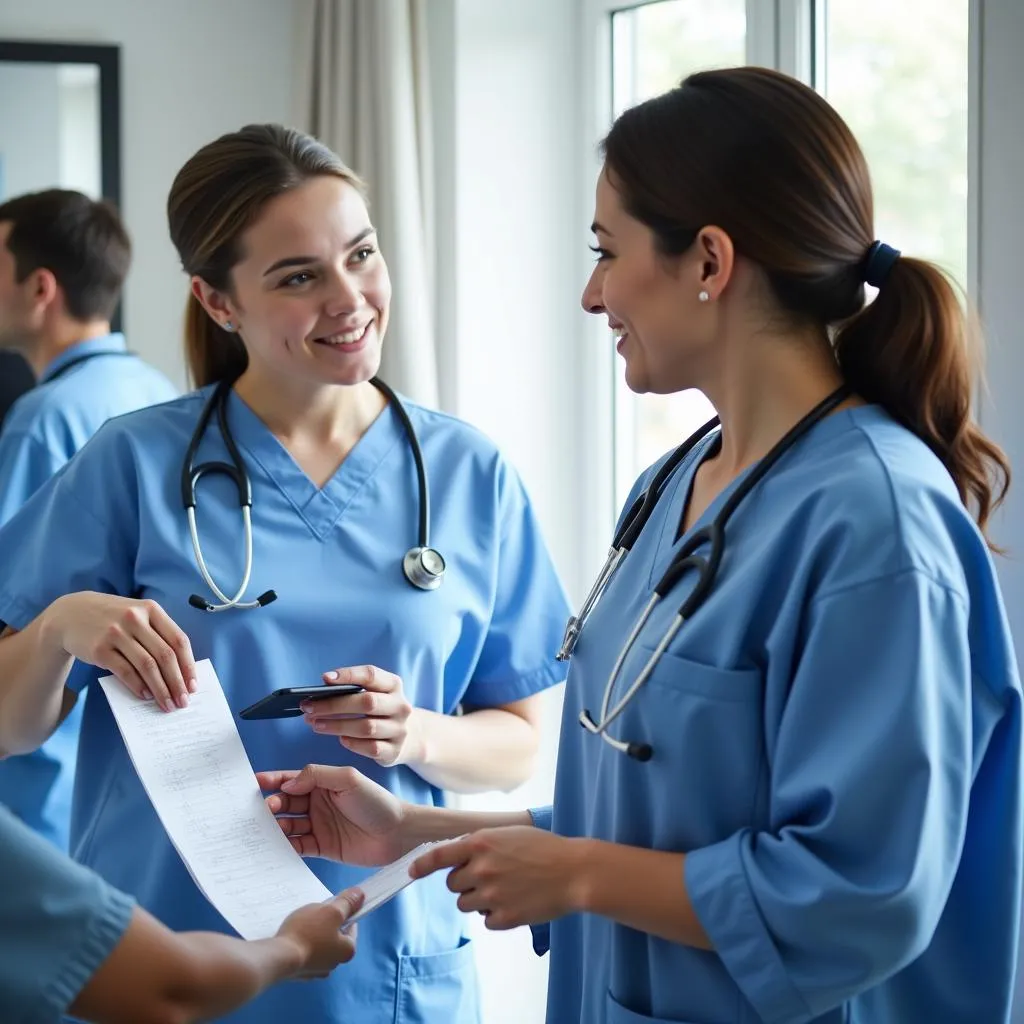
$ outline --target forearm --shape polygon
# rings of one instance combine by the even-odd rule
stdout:
[[[403,828],[403,834],[407,848],[411,849],[424,842],[434,842],[454,838],[483,829],[510,826],[532,826],[532,820],[528,811],[501,812],[467,811],[431,806],[407,805]]]
[[[528,779],[532,772],[539,743],[538,728],[518,714],[499,708],[485,708],[459,716],[444,715],[422,709],[415,709],[419,755],[407,765],[432,785],[458,793],[470,793],[494,790],[509,791]]]
[[[0,756],[23,753],[37,748],[53,731],[70,708],[70,703],[65,708],[64,687],[74,660],[56,642],[49,608],[19,633],[6,629],[0,641]]]
[[[301,951],[289,940],[279,937],[248,943],[230,936],[205,932],[175,934],[142,909],[136,908],[127,931],[109,957],[92,976],[70,1008],[75,1017],[101,1024],[184,1024],[217,1018],[239,1007],[272,984],[291,976],[301,965]]]
[[[575,855],[572,860],[578,880],[579,910],[603,916],[633,929],[683,945],[703,949],[713,949],[710,940],[694,911],[685,886],[685,855],[650,850],[591,839],[564,840],[576,844]]]

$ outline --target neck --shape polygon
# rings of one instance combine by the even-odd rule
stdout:
[[[237,394],[283,443],[300,442],[331,445],[349,451],[386,406],[386,399],[369,381],[354,385],[310,384],[304,382],[284,381],[251,364],[233,387]]]
[[[34,339],[23,353],[38,378],[53,361],[71,347],[85,341],[108,335],[110,331],[109,321],[73,321],[69,320],[61,323]]]
[[[822,337],[776,339],[759,336],[749,344],[723,347],[725,357],[718,371],[701,387],[718,412],[722,425],[722,446],[715,460],[717,471],[730,479],[765,456],[785,434],[819,403],[841,385],[842,379],[826,340]]]

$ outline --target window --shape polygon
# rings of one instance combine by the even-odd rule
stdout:
[[[877,237],[910,254],[935,260],[963,286],[967,285],[968,215],[968,0],[818,0],[814,84],[844,117],[864,150],[872,175]]]
[[[612,106],[614,114],[675,86],[687,75],[704,68],[744,64],[746,45],[746,0],[660,0],[612,14]],[[615,487],[617,507],[621,505],[638,474],[714,414],[708,400],[696,390],[670,396],[634,395],[627,389],[619,366],[615,369]]]

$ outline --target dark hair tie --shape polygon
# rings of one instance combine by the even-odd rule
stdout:
[[[901,252],[881,241],[875,240],[869,248],[865,257],[863,265],[863,280],[869,285],[876,288],[881,288],[888,276],[893,266],[900,257]]]

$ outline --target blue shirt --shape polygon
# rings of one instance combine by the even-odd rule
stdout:
[[[107,419],[176,397],[176,390],[164,376],[137,357],[128,354],[122,334],[112,334],[71,345],[46,367],[37,386],[14,403],[0,438],[0,525],[8,521],[88,440]],[[39,750],[0,762],[0,799],[20,818],[61,849],[67,850],[75,762],[82,707],[76,707],[57,731]]]
[[[103,882],[95,873],[72,862],[0,806],[0,968],[0,1018],[7,1024],[50,1024],[59,1020],[116,946],[129,925],[134,901]]]
[[[534,819],[560,833],[686,854],[684,885],[715,952],[678,945],[592,915],[574,915],[550,924],[549,1024],[713,1021],[717,1024],[917,1024],[997,1024],[1007,1018],[1014,977],[1022,870],[1021,692],[1011,640],[991,559],[947,472],[927,446],[874,406],[834,413],[781,459],[729,520],[721,569],[706,602],[682,628],[609,734],[654,747],[647,764],[628,758],[579,727],[581,708],[598,712],[612,663],[681,541],[676,534],[695,470],[712,438],[677,469],[654,513],[582,632],[569,673],[553,812]],[[692,570],[656,609],[623,667],[614,698],[635,679],[693,584]],[[711,522],[736,482],[711,505],[694,528]]]
[[[478,431],[445,415],[406,404],[422,448],[430,485],[431,541],[448,562],[443,585],[433,593],[416,589],[404,578],[401,560],[417,536],[418,494],[413,456],[395,409],[388,405],[322,488],[316,487],[262,422],[231,392],[227,419],[252,481],[254,560],[249,598],[274,588],[279,598],[262,609],[211,614],[189,606],[189,594],[209,596],[196,566],[179,484],[183,460],[207,391],[114,420],[0,532],[0,619],[21,628],[61,594],[88,589],[155,599],[189,636],[196,658],[210,657],[235,713],[278,687],[317,683],[325,669],[369,663],[398,674],[413,705],[449,715],[460,706],[485,707],[521,700],[562,680],[563,668],[554,658],[567,606],[523,487],[513,469]],[[361,922],[359,956],[328,980],[278,987],[227,1019],[268,1024],[300,1019],[325,1024],[472,1024],[478,1017],[475,977],[466,924],[441,876],[419,882]],[[93,668],[76,665],[71,685],[87,688],[72,829],[75,855],[175,929],[229,929],[198,891],[165,834],[130,763]],[[441,804],[443,795],[408,767],[383,768],[310,729],[300,718],[237,723],[254,769],[299,768],[308,762],[352,764],[402,798],[422,804]],[[225,592],[233,594],[242,575],[244,549],[237,490],[228,478],[214,475],[197,485],[197,517],[202,549],[213,578]],[[368,871],[314,859],[312,868],[334,893],[365,878]],[[205,435],[195,462],[230,459],[215,425]]]

